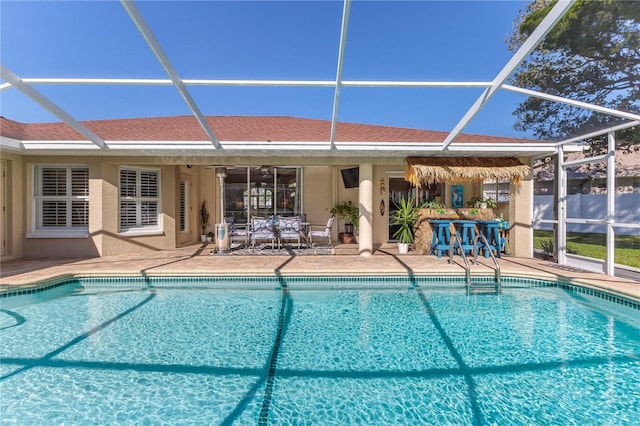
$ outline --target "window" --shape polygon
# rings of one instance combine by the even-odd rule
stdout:
[[[179,206],[179,220],[180,232],[188,232],[189,230],[188,214],[189,208],[189,191],[189,180],[180,180]]]
[[[144,169],[120,168],[120,200],[119,204],[120,218],[120,232],[143,231],[160,231],[160,226],[159,218],[160,210],[159,188],[160,186],[160,170]]]
[[[43,234],[49,232],[53,232],[57,234],[73,234],[79,231],[84,234],[88,232],[89,210],[89,171],[87,166],[55,165],[37,165],[34,169],[34,204],[36,212],[35,233]]]
[[[508,203],[510,199],[510,180],[502,180],[488,179],[483,182],[483,196],[486,198],[490,198],[494,199],[498,203]]]
[[[257,188],[251,188],[251,208],[256,210],[263,209],[271,209],[273,202],[273,192],[271,189],[267,189],[263,187],[259,187]]]

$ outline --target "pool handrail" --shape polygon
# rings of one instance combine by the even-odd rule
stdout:
[[[473,263],[477,265],[477,260],[480,246],[479,248],[478,244],[479,240],[483,240],[482,243],[484,247],[486,247],[495,266],[495,276],[497,287],[498,293],[501,294],[501,275],[500,266],[498,262],[496,257],[491,249],[489,244],[485,236],[480,232],[476,237],[474,241],[474,246],[473,250],[474,254],[474,258]]]
[[[464,262],[465,266],[465,277],[467,289],[469,289],[471,285],[470,266],[468,261],[466,255],[462,249],[462,240],[458,231],[457,233],[451,235],[449,249],[449,264],[453,264],[454,242],[457,239],[461,248],[460,252]]]

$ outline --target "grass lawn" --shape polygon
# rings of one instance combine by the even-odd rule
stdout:
[[[594,233],[567,233],[567,253],[604,260],[606,256],[606,235]],[[616,235],[615,240],[615,263],[640,268],[640,237],[636,236],[628,236]],[[544,247],[548,247],[553,239],[553,231],[534,230],[534,248],[542,250]]]

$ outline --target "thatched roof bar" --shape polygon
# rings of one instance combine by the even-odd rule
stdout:
[[[475,181],[482,181],[486,179],[511,180],[515,183],[519,183],[522,177],[529,175],[530,167],[521,163],[516,157],[408,157],[404,160],[408,163],[405,171],[405,179],[417,187],[420,187],[438,182],[449,183],[455,183]]]

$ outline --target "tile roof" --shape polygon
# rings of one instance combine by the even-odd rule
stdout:
[[[206,120],[220,141],[246,141],[325,142],[330,140],[331,121],[283,116],[207,116]],[[161,117],[83,121],[82,124],[106,141],[201,141],[208,140],[205,133],[193,116]],[[442,142],[448,134],[447,132],[374,125],[337,122],[335,142]],[[0,116],[0,135],[20,140],[86,140],[65,123],[19,123]],[[455,141],[471,143],[525,143],[534,141],[526,139],[467,134],[460,134]]]

